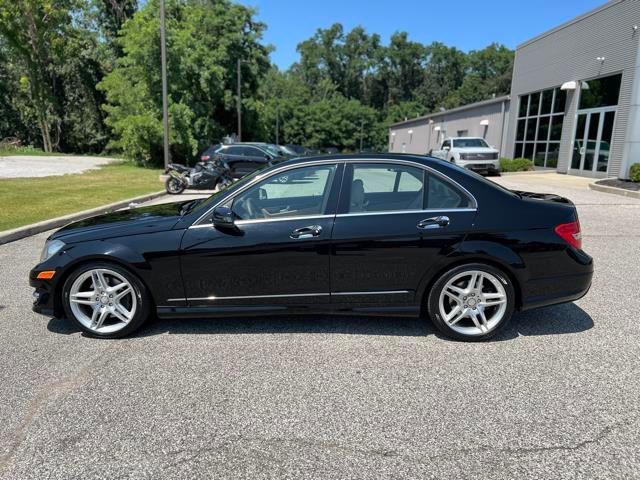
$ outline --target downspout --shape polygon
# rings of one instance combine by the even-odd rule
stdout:
[[[504,143],[504,135],[505,119],[506,103],[506,99],[501,102],[501,122],[500,143],[500,152],[499,156],[504,156],[504,152],[505,148]]]

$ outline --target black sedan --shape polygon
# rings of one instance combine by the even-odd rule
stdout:
[[[401,316],[428,316],[442,333],[459,340],[485,340],[507,324],[514,311],[571,301],[584,296],[590,287],[593,270],[592,258],[581,249],[580,229],[576,209],[569,200],[553,195],[510,191],[453,164],[426,156],[374,155],[336,155],[291,160],[250,175],[208,199],[127,210],[74,223],[59,230],[47,240],[40,263],[30,272],[30,283],[35,289],[33,310],[49,315],[66,316],[87,334],[98,337],[121,337],[138,329],[152,313],[165,318],[245,316],[285,313],[314,313]]]

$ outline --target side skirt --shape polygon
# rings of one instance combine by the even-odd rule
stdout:
[[[157,317],[165,319],[194,318],[212,318],[288,314],[297,315],[311,314],[356,315],[393,317],[418,317],[420,313],[420,307],[411,305],[383,306],[365,306],[341,304],[304,306],[263,305],[229,306],[213,306],[181,307],[165,306],[157,307]]]

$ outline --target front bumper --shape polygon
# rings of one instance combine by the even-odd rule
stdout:
[[[460,160],[456,163],[460,166],[479,173],[500,173],[500,165],[499,160],[484,161],[464,160]]]
[[[55,295],[58,280],[56,277],[60,275],[58,271],[52,280],[41,280],[36,278],[37,276],[43,269],[34,269],[30,271],[29,282],[30,286],[34,288],[32,309],[34,312],[48,316],[62,316],[62,306],[56,302]]]

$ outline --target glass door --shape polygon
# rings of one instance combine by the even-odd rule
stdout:
[[[571,168],[588,172],[598,172],[605,173],[607,172],[610,153],[610,148],[615,118],[615,109],[599,109],[578,114],[572,160]]]

